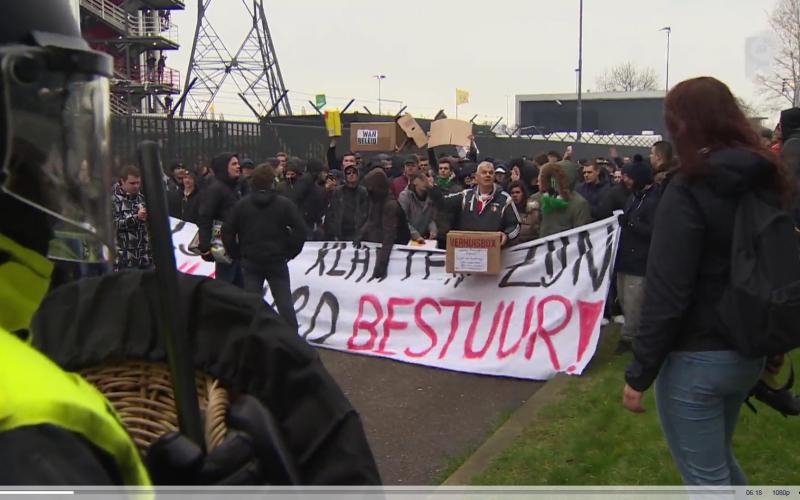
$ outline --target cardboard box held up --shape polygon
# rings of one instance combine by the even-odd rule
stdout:
[[[405,143],[407,136],[396,122],[390,122],[356,123],[351,123],[350,134],[351,151],[392,152],[397,148],[401,148]]]
[[[469,147],[471,142],[468,136],[472,135],[472,123],[466,121],[453,119],[442,119],[431,122],[430,137],[428,143],[428,147],[434,147],[446,145]]]
[[[499,274],[501,269],[501,235],[497,232],[457,231],[451,231],[447,234],[446,257],[446,273]]]
[[[411,114],[407,113],[400,117],[397,121],[398,124],[407,136],[412,139],[418,148],[422,148],[427,144],[428,140],[427,135],[417,121],[413,117]]]

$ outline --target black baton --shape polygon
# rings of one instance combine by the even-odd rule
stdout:
[[[143,141],[139,146],[139,161],[143,177],[143,188],[147,205],[147,220],[149,228],[150,241],[158,284],[158,300],[160,328],[167,353],[173,391],[174,392],[180,432],[204,449],[203,431],[195,382],[195,372],[191,347],[189,343],[186,318],[179,311],[177,304],[178,291],[177,272],[166,198],[162,175],[159,144],[152,141]]]

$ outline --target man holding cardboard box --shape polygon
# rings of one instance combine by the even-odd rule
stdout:
[[[439,210],[444,210],[455,214],[452,230],[491,232],[500,232],[502,247],[519,235],[520,227],[519,216],[510,196],[494,183],[494,165],[489,162],[483,162],[478,165],[476,176],[476,187],[445,196],[441,188],[430,179],[430,196]]]

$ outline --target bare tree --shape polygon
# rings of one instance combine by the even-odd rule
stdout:
[[[777,40],[772,70],[766,75],[758,75],[755,80],[761,88],[761,93],[771,100],[784,103],[788,101],[789,105],[800,106],[800,0],[779,0],[775,8],[770,15],[769,24]]]
[[[625,92],[655,90],[657,89],[657,80],[658,76],[655,70],[651,68],[641,68],[630,62],[626,62],[607,69],[596,81],[597,85],[601,91],[610,92]]]
[[[735,97],[738,105],[743,112],[748,118],[752,119],[760,116],[759,107],[752,102],[740,97]]]

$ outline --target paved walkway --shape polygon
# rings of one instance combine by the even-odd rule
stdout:
[[[474,450],[482,444],[501,418],[516,410],[545,384],[538,382],[454,372],[373,357],[349,354],[325,349],[318,350],[325,365],[362,417],[371,446],[386,485],[425,485],[434,484],[436,477],[452,457]]]

